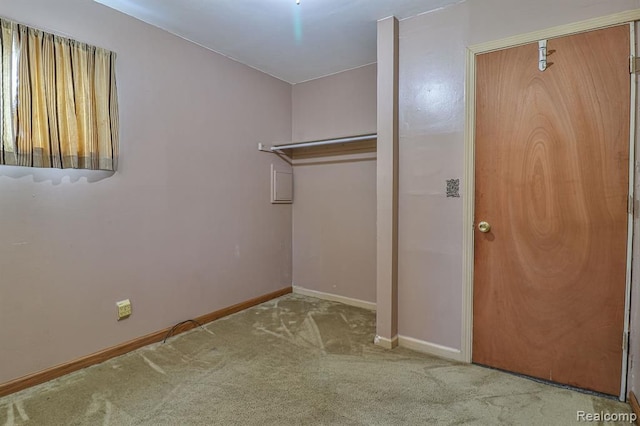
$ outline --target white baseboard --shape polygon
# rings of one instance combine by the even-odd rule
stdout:
[[[328,293],[312,290],[307,289],[293,285],[293,293],[317,298],[332,301],[343,303],[349,305],[374,311],[376,310],[376,305],[375,303]]]
[[[419,352],[437,356],[443,358],[461,362],[465,362],[462,352],[460,350],[425,341],[419,340],[414,338],[403,336],[398,336],[398,342],[399,346],[403,347]]]
[[[374,339],[374,344],[375,344],[382,347],[386,349],[392,349],[398,346],[398,337],[397,335],[390,339],[385,338],[378,335],[376,335]]]

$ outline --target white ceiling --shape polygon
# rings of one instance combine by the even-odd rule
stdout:
[[[465,0],[300,0],[300,5],[296,5],[296,0],[94,0],[227,56],[290,83],[297,83],[376,62],[376,21],[392,15],[402,19]]]

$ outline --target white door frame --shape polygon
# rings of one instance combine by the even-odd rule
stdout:
[[[475,174],[475,143],[476,55],[548,39],[629,23],[631,28],[631,51],[635,56],[634,22],[640,20],[640,9],[629,11],[547,29],[471,46],[467,50],[466,62],[465,113],[465,156],[463,214],[463,277],[464,281],[461,354],[464,361],[471,363],[472,357],[474,250],[474,238]],[[636,93],[636,82],[635,75],[631,75],[631,112],[629,174],[629,195],[633,198],[635,178],[634,172]],[[624,333],[629,332],[632,247],[633,231],[633,211],[628,216],[628,238]],[[623,402],[626,398],[628,344],[623,349],[623,362],[621,388],[619,398]]]

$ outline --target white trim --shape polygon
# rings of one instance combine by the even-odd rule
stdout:
[[[382,347],[386,349],[393,349],[398,346],[399,336],[395,336],[391,339],[389,339],[376,335],[374,339],[374,344]]]
[[[293,293],[321,299],[326,300],[343,303],[352,306],[374,311],[376,310],[376,305],[375,303],[353,298],[351,298],[339,295],[322,292],[314,290],[306,289],[295,285],[291,287],[293,288]]]
[[[404,347],[419,352],[424,353],[451,360],[461,362],[465,362],[462,352],[460,350],[429,342],[401,335],[398,338],[398,343],[400,347]]]
[[[357,70],[357,69],[367,67],[371,65],[377,65],[377,61],[376,61],[365,64],[357,66],[339,71],[330,73],[325,75],[322,75],[318,77],[314,77],[309,79],[298,82],[293,83],[289,83],[293,86],[309,82],[323,78],[335,76],[335,75],[350,71]]]
[[[585,32],[640,20],[640,9],[635,9],[627,11],[574,23],[559,26],[514,36],[498,40],[478,44],[470,46],[468,49],[477,54],[521,45],[537,41],[541,39],[550,39],[578,33]]]
[[[474,268],[474,220],[475,198],[475,86],[476,77],[475,55],[471,50],[467,50],[466,60],[465,135],[463,189],[463,280],[464,278],[461,340],[461,351],[464,362],[472,363],[472,347],[473,337],[472,333],[473,319],[473,290]]]
[[[465,96],[465,164],[463,188],[465,192],[463,203],[463,287],[463,299],[461,351],[461,357],[464,362],[472,362],[473,297],[474,257],[473,230],[475,198],[475,98],[476,87],[475,82],[476,73],[475,58],[477,54],[513,47],[543,39],[547,39],[614,26],[640,20],[640,8],[628,11],[570,24],[555,27],[471,46],[467,50]],[[622,381],[626,381],[628,366],[623,364]],[[624,400],[625,395],[620,394],[620,398]],[[629,293],[627,293],[627,303],[629,299]]]
[[[635,198],[634,194],[635,182],[635,150],[636,128],[637,96],[637,79],[635,73],[630,73],[630,87],[631,91],[630,106],[629,175],[629,196],[631,200],[631,207],[628,212],[628,229],[627,252],[626,277],[624,324],[623,333],[627,338],[622,340],[627,344],[623,346],[622,367],[622,378],[619,399],[625,401],[626,397],[628,369],[629,347],[630,315],[632,267],[633,255],[634,219],[634,210]],[[630,51],[631,57],[636,57],[636,45],[635,22],[629,23],[630,29]]]

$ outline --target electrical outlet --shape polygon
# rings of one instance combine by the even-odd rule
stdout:
[[[118,320],[121,320],[127,318],[131,315],[132,311],[131,303],[129,299],[128,299],[117,302],[116,301]]]

